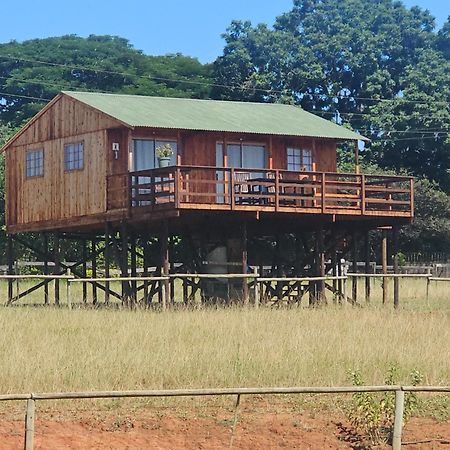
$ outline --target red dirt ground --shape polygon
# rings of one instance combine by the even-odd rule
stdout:
[[[87,450],[119,449],[192,450],[216,450],[229,449],[232,434],[233,412],[219,412],[210,416],[203,414],[171,415],[169,411],[159,414],[145,410],[127,414],[102,411],[67,413],[57,416],[47,413],[40,414],[35,425],[35,449],[40,450],[80,449]],[[337,416],[329,416],[325,413],[262,412],[253,413],[248,409],[241,412],[234,436],[233,449],[239,450],[302,449],[314,450],[335,449],[367,449],[371,448],[349,430],[348,424]],[[412,419],[407,425],[404,431],[405,448],[409,450],[430,449],[450,449],[450,422],[437,422],[430,419]],[[0,417],[0,450],[14,450],[23,448],[23,421],[16,419],[12,420],[4,415]],[[387,449],[387,446],[380,446],[376,449]]]

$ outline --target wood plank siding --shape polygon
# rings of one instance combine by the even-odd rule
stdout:
[[[70,98],[62,96],[23,131],[6,151],[6,178],[7,182],[6,197],[6,222],[8,228],[28,224],[38,224],[45,221],[58,221],[106,212],[106,184],[107,162],[106,152],[107,144],[106,128],[117,126],[118,122]],[[82,142],[84,154],[84,169],[69,171],[64,171],[64,144]],[[43,149],[44,158],[44,176],[26,177],[26,151]]]
[[[306,138],[276,135],[143,127],[133,127],[63,93],[35,116],[5,148],[6,174],[6,226],[9,233],[49,230],[103,229],[105,221],[133,220],[137,221],[158,220],[167,216],[178,217],[188,210],[248,211],[274,214],[291,213],[338,216],[351,215],[411,218],[413,214],[413,181],[367,178],[356,174],[337,175],[336,147],[338,140],[329,138]],[[133,139],[176,140],[178,152],[176,166],[166,169],[143,170],[132,174]],[[222,161],[216,161],[217,143],[264,145],[267,156],[267,169],[262,168],[229,169],[226,150]],[[288,170],[287,147],[312,151],[312,170],[303,172]],[[64,144],[83,143],[84,164],[82,169],[66,171],[64,167]],[[42,176],[26,177],[26,154],[34,150],[43,150],[44,169]],[[240,171],[254,174],[253,180],[244,180],[234,176]],[[113,144],[118,144],[119,152],[113,152]]]

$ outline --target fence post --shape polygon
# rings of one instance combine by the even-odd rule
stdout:
[[[34,430],[35,408],[35,399],[31,398],[27,400],[25,420],[25,443],[24,450],[34,450]]]
[[[395,391],[395,412],[394,425],[392,445],[392,450],[401,450],[401,439],[403,423],[404,405],[405,392],[402,389]]]
[[[345,306],[347,303],[348,295],[348,291],[347,284],[348,278],[346,274],[345,277],[343,281],[343,303],[341,303]]]
[[[254,275],[254,302],[255,308],[258,308],[259,306],[259,295],[260,297],[259,290],[259,285],[258,276],[259,276],[257,267],[254,267],[253,273]]]
[[[241,395],[239,394],[237,394],[236,402],[235,407],[235,413],[233,423],[232,432],[230,440],[229,449],[230,450],[233,448],[234,439],[235,435],[235,432],[239,416],[239,412],[240,400]]]

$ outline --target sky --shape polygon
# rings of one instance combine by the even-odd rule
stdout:
[[[62,0],[22,0],[18,2],[7,0],[2,5],[1,12],[0,43],[68,34],[87,36],[91,34],[104,34],[117,35],[128,39],[135,48],[142,50],[147,54],[158,55],[177,52],[196,57],[203,63],[213,61],[221,54],[224,44],[221,36],[233,19],[249,20],[254,24],[263,22],[272,25],[276,16],[291,9],[292,0],[227,0],[218,2],[213,0],[78,0],[74,2],[66,2]],[[407,7],[416,5],[429,9],[437,19],[437,23],[440,28],[450,14],[450,0],[403,0]]]

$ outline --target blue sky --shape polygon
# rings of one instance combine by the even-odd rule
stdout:
[[[62,0],[22,0],[18,2],[7,0],[2,6],[0,33],[0,42],[21,41],[28,39],[73,34],[84,36],[91,34],[112,34],[127,38],[134,46],[148,54],[182,53],[197,57],[203,62],[210,62],[220,55],[223,47],[222,34],[233,19],[250,20],[255,24],[261,22],[272,24],[276,16],[289,10],[293,0],[227,0],[219,2],[211,0],[168,0],[164,1],[152,0],[78,0],[74,2],[66,2]],[[403,2],[408,6],[418,5],[429,9],[437,18],[440,27],[450,13],[450,4],[448,0],[407,0]]]

